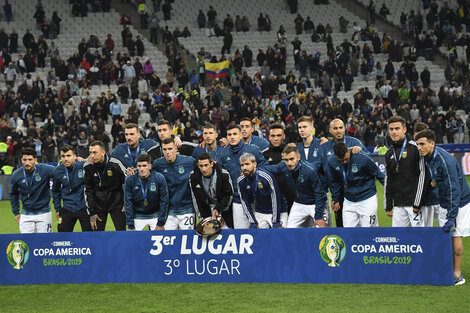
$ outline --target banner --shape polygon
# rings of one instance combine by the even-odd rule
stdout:
[[[205,69],[205,73],[207,77],[218,78],[223,77],[228,75],[229,71],[229,65],[230,65],[229,61],[222,61],[224,62],[214,63],[204,63]]]
[[[3,251],[0,261],[0,284],[103,283],[192,282],[322,283],[410,284],[453,285],[453,274],[451,236],[440,228],[345,228],[319,229],[308,228],[304,229],[240,230],[223,230],[220,234],[209,239],[200,237],[193,231],[165,231],[22,234],[0,235],[0,246]]]

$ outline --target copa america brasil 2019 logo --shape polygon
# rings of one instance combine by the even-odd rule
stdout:
[[[346,245],[342,238],[336,235],[328,235],[323,237],[319,245],[320,254],[323,260],[331,267],[338,267],[339,265],[344,259],[346,255]]]
[[[6,252],[9,263],[13,266],[13,268],[18,270],[23,268],[23,267],[27,262],[29,258],[29,249],[28,245],[24,242],[20,240],[14,240],[16,241],[11,241],[8,246]]]

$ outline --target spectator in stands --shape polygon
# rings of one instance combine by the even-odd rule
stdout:
[[[206,17],[201,9],[200,11],[199,9],[199,13],[197,17],[197,21],[199,29],[204,28],[206,25]]]
[[[170,20],[171,18],[171,12],[173,9],[170,0],[165,0],[165,2],[163,4],[161,9],[163,13],[164,19],[164,21]]]
[[[131,19],[126,13],[122,13],[120,21],[121,26],[122,25],[131,25]]]
[[[8,0],[6,0],[4,5],[3,8],[7,22],[9,23],[12,19],[13,15],[12,11],[12,7]]]
[[[248,32],[250,28],[250,24],[248,18],[245,16],[243,16],[242,21],[242,28],[243,32]]]
[[[387,21],[387,16],[391,14],[389,10],[386,6],[384,2],[380,8],[379,15]]]
[[[349,24],[349,21],[347,20],[342,16],[340,16],[339,21],[340,31],[341,33],[345,33],[347,32],[347,28]]]
[[[18,35],[15,30],[14,28],[9,36],[9,47],[8,51],[11,53],[16,53],[18,48]]]
[[[6,84],[12,88],[14,87],[14,84],[16,80],[17,74],[15,67],[13,62],[10,62],[8,66],[5,70],[4,73],[4,77]]]
[[[310,18],[310,16],[309,15],[304,23],[303,27],[306,33],[308,34],[312,34],[314,29],[314,25]]]
[[[297,35],[302,34],[304,20],[300,13],[299,13],[294,20],[294,21],[296,32]]]

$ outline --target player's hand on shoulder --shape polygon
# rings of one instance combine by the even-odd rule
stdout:
[[[353,154],[356,154],[360,152],[361,150],[362,152],[362,148],[358,146],[354,146],[350,148]]]
[[[328,139],[324,137],[321,137],[320,140],[320,145],[324,144],[324,143],[328,142]]]
[[[134,167],[130,167],[126,169],[125,175],[128,176],[133,175],[135,173],[136,169]]]
[[[224,147],[223,148],[227,147],[229,143],[227,139],[228,138],[223,137],[225,138],[221,138],[219,141],[220,146]]]

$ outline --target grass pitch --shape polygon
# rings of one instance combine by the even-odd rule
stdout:
[[[397,285],[320,284],[197,284],[193,283],[155,284],[83,284],[0,286],[0,312],[178,312],[309,312],[424,312],[428,313],[439,312],[470,312],[470,237],[464,239],[465,252],[462,270],[468,281],[465,285],[456,287]],[[18,226],[15,222],[8,201],[0,201],[0,233],[19,233]],[[383,212],[383,187],[378,183],[379,212],[379,226],[391,226],[391,219]],[[112,222],[108,219],[107,230],[114,230]],[[55,218],[53,218],[53,229],[57,229]],[[80,227],[77,223],[75,230],[80,232]]]

